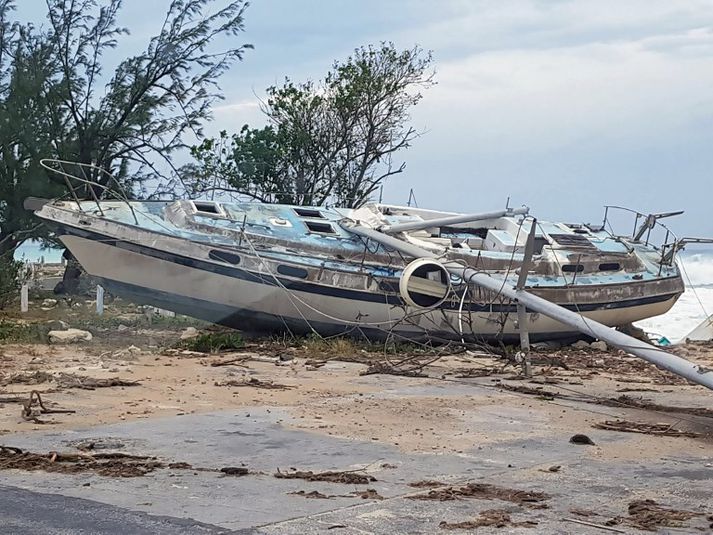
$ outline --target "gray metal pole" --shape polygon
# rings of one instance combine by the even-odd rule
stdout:
[[[379,231],[390,234],[407,231],[424,229],[429,228],[483,220],[492,219],[508,216],[521,215],[526,215],[529,211],[529,207],[521,207],[477,214],[460,214],[458,215],[413,222],[391,225],[386,225],[379,227]]]
[[[620,332],[612,328],[576,313],[524,290],[518,290],[489,275],[458,265],[444,263],[448,271],[474,284],[501,294],[533,310],[567,325],[587,335],[594,337],[654,364],[684,378],[713,390],[713,371]],[[341,222],[342,227],[353,233],[395,249],[408,256],[438,259],[436,254],[379,232],[353,223]]]

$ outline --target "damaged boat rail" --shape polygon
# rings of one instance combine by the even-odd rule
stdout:
[[[486,274],[458,264],[444,263],[444,267],[451,273],[471,283],[503,295],[525,306],[529,309],[556,320],[573,328],[586,335],[594,337],[693,382],[713,390],[713,371],[618,331],[614,329],[524,290],[512,287]],[[414,258],[427,258],[438,262],[439,256],[422,248],[376,230],[362,226],[353,221],[346,219],[340,222],[342,228],[357,235],[367,238]]]

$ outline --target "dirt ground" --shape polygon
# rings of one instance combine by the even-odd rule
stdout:
[[[347,343],[327,345],[310,340],[295,343],[273,340],[246,343],[245,350],[207,354],[180,348],[180,335],[187,326],[180,320],[147,324],[141,313],[118,308],[100,320],[87,314],[91,302],[65,310],[39,310],[29,315],[40,324],[61,316],[73,326],[86,327],[94,334],[93,341],[72,344],[10,343],[0,344],[0,435],[37,430],[85,428],[112,422],[207,412],[250,406],[270,406],[284,410],[284,425],[316,433],[358,440],[371,440],[393,445],[406,452],[460,452],[481,444],[520,436],[517,423],[524,415],[539,422],[542,435],[569,429],[583,433],[603,423],[638,430],[652,433],[631,432],[631,438],[619,447],[591,448],[591,455],[653,457],[710,447],[713,431],[712,393],[618,351],[577,350],[570,347],[534,354],[534,378],[521,377],[518,367],[497,356],[480,353],[445,356],[417,371],[426,377],[366,374],[374,364],[386,366],[402,359],[431,360],[433,356],[404,353],[388,356]],[[713,367],[713,345],[678,346],[674,351],[691,360]],[[488,414],[513,411],[512,428],[493,432],[488,426]],[[73,412],[43,412],[39,405],[26,406],[33,390],[39,392],[46,409]],[[389,395],[389,384],[410,387],[413,395]],[[469,393],[468,384],[488,385],[488,395]]]

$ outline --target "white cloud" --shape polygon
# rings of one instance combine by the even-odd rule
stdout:
[[[473,54],[464,58],[440,63],[437,76],[439,85],[429,91],[414,116],[418,124],[423,124],[436,136],[468,133],[467,143],[507,150],[540,150],[595,136],[617,141],[644,143],[653,136],[670,136],[702,118],[713,116],[713,52],[713,31],[703,28],[633,40],[545,48],[500,50]],[[457,150],[450,138],[445,144]]]

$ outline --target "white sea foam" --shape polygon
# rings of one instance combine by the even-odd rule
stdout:
[[[636,324],[648,332],[664,336],[673,342],[681,341],[696,327],[713,314],[713,252],[706,251],[700,253],[686,254],[679,256],[679,263],[682,269],[687,288],[685,292],[671,310],[663,315],[647,319]]]

